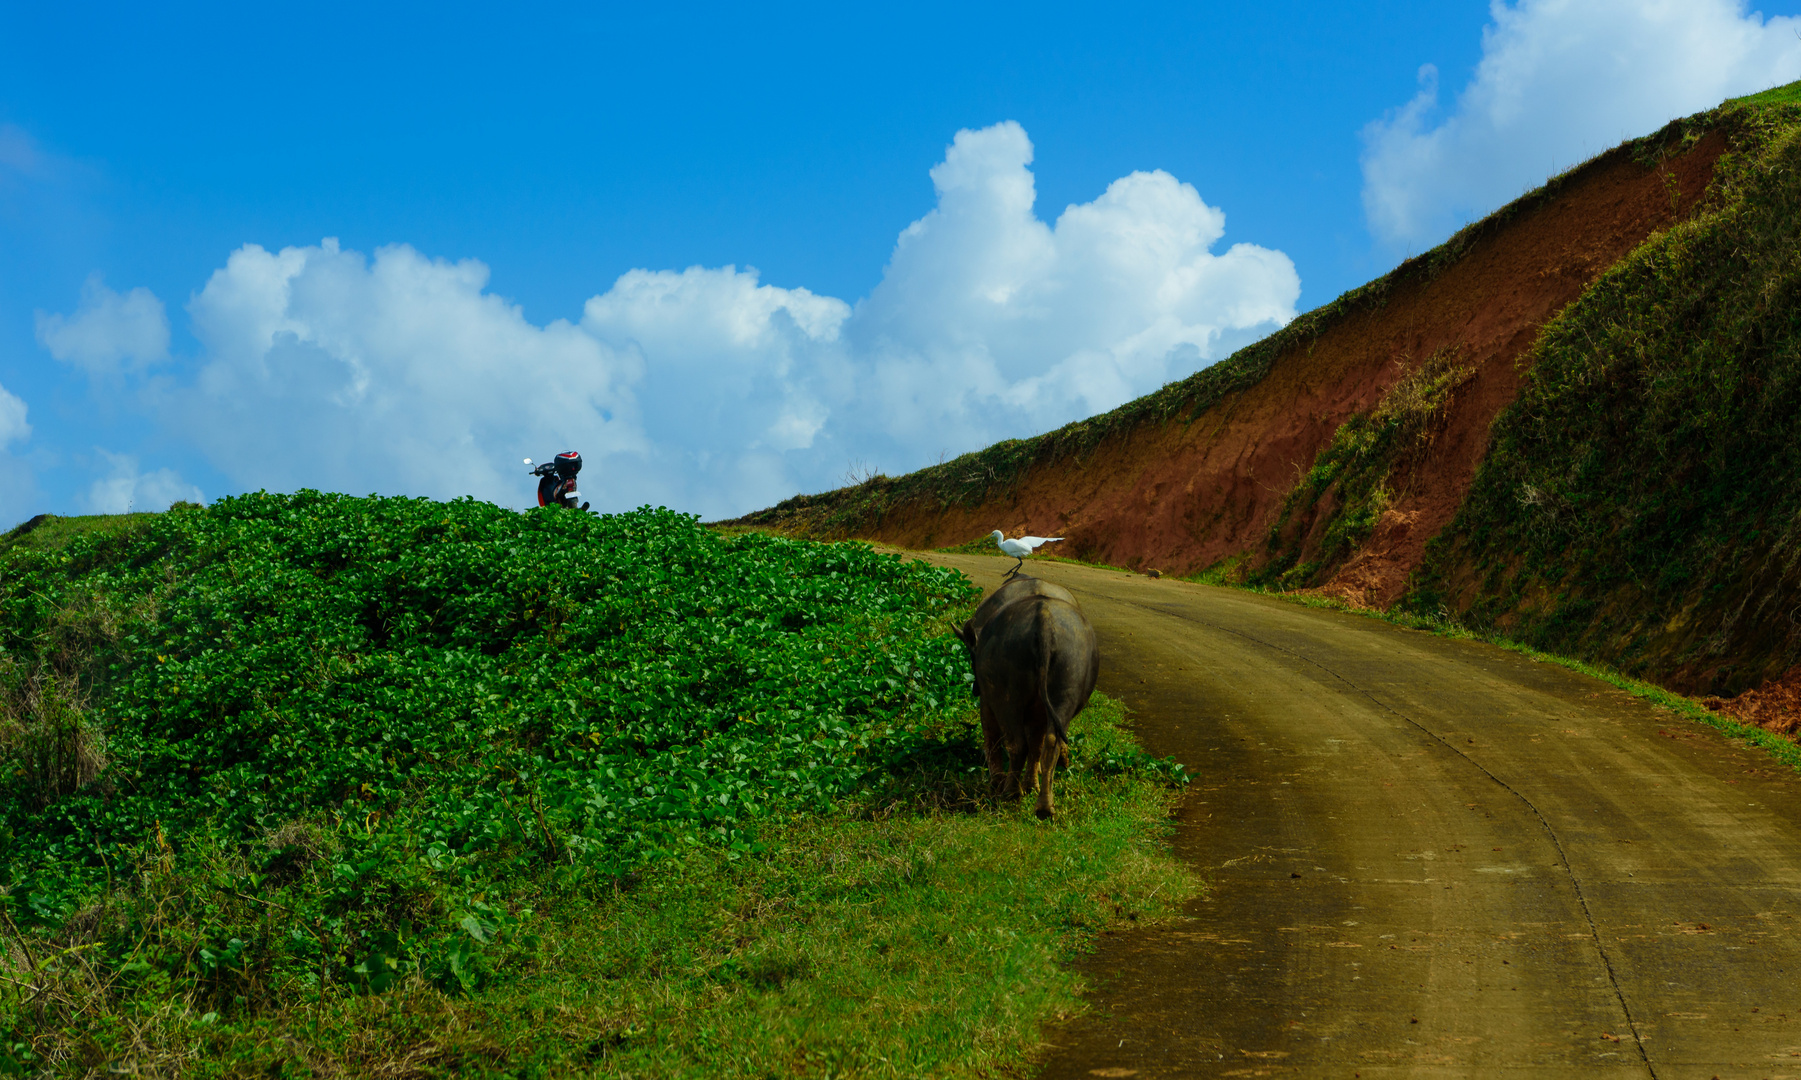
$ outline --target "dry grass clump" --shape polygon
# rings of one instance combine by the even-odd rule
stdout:
[[[97,780],[106,766],[105,738],[84,712],[78,689],[48,670],[22,671],[20,665],[8,658],[0,660],[0,760],[14,775],[24,779],[39,805],[46,805]]]
[[[1394,424],[1392,440],[1400,447],[1417,447],[1431,442],[1438,426],[1433,422],[1442,414],[1454,391],[1475,374],[1475,366],[1460,362],[1461,351],[1454,348],[1439,349],[1403,375],[1399,381],[1387,391],[1370,418],[1377,424]]]
[[[30,664],[0,653],[0,767],[24,781],[38,805],[47,805],[99,780],[107,767],[106,738],[88,708],[104,674],[106,655],[118,647],[125,623],[142,612],[120,612],[97,593],[81,593],[60,606],[40,634],[37,661]]]

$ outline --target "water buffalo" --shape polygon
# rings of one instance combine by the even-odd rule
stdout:
[[[1053,597],[1073,604],[1077,603],[1073,594],[1061,586],[1026,575],[1016,575],[1006,580],[1002,586],[985,598],[974,614],[955,633],[964,643],[973,668],[976,642],[980,631],[1003,607],[1031,595]],[[1067,768],[1070,763],[1067,745],[1060,748],[1060,764]],[[980,698],[980,686],[978,682],[974,689],[975,696]]]
[[[1099,671],[1096,633],[1075,604],[1053,596],[1029,595],[999,608],[983,628],[974,635],[973,658],[990,783],[1003,797],[1014,797],[1038,787],[1036,814],[1041,820],[1053,816],[1052,781],[1059,756],[1066,753],[1069,721],[1087,705]],[[1002,752],[1010,761],[1003,775]]]
[[[980,631],[1003,608],[1014,602],[1029,596],[1048,596],[1076,605],[1075,597],[1066,589],[1058,585],[1026,575],[1018,575],[1008,580],[1001,587],[984,599],[972,616],[956,633],[964,643],[973,665],[976,641]]]

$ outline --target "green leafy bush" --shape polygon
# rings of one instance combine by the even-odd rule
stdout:
[[[228,1017],[300,987],[342,983],[379,991],[412,972],[451,992],[470,992],[537,947],[532,896],[606,890],[666,856],[700,844],[739,854],[758,850],[759,821],[828,804],[939,750],[925,722],[964,694],[968,664],[940,620],[975,595],[961,576],[854,545],[818,545],[753,534],[724,539],[665,509],[599,517],[546,508],[519,514],[489,504],[303,493],[253,494],[157,516],[126,531],[77,535],[59,549],[15,548],[0,555],[0,661],[14,685],[61,688],[7,699],[60,703],[58,715],[19,721],[0,784],[0,912],[42,950],[83,949],[75,960],[30,956],[28,963],[91,965],[113,993],[175,993]],[[33,764],[24,732],[78,722],[104,744],[105,769]]]

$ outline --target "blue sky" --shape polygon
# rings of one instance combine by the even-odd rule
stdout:
[[[1044,430],[1178,378],[1376,274],[1565,166],[1722,97],[1801,77],[1800,3],[1654,2],[1383,3],[1143,6],[1121,14],[1087,5],[788,5],[771,13],[732,6],[5,3],[0,18],[0,528],[34,513],[152,508],[176,497],[295,486],[523,501],[532,489],[513,461],[575,446],[590,457],[589,487],[609,510],[652,501],[716,517],[875,468],[898,472],[1005,437]]]

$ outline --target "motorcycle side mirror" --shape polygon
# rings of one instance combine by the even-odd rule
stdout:
[[[532,460],[528,457],[525,458],[523,463],[529,465],[533,464]]]

